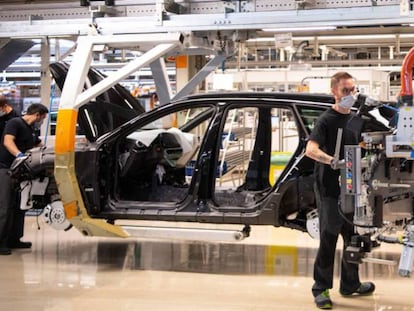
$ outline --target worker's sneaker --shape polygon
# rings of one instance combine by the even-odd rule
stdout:
[[[332,302],[329,295],[329,290],[327,289],[315,297],[315,302],[317,307],[321,309],[332,309]]]
[[[367,295],[371,295],[375,290],[375,284],[371,282],[364,282],[360,284],[359,288],[352,292],[348,292],[346,291],[340,290],[340,294],[343,296],[362,295],[362,296]]]

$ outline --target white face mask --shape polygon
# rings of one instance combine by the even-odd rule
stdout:
[[[340,107],[347,110],[351,109],[351,108],[354,104],[355,103],[355,99],[354,95],[351,94],[343,97],[342,97],[339,103],[339,107]]]
[[[43,119],[40,121],[38,121],[34,123],[34,127],[37,129],[40,129],[42,125],[44,120]]]
[[[41,128],[44,120],[42,117],[39,121],[37,121],[33,124],[34,128],[39,129]]]

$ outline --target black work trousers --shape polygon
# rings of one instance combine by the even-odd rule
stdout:
[[[320,227],[320,242],[319,247],[314,265],[314,284],[312,288],[312,292],[315,297],[327,289],[331,289],[333,286],[334,262],[335,262],[336,247],[339,234],[341,234],[344,244],[343,252],[350,243],[352,235],[355,235],[353,225],[347,222],[340,214],[338,210],[338,199],[327,197],[320,197],[318,206]],[[360,282],[358,268],[358,264],[354,264],[346,262],[343,255],[341,260],[340,283],[340,291],[353,292],[360,286]],[[347,215],[349,219],[353,215]]]
[[[20,209],[19,202],[19,193],[16,189],[8,173],[8,169],[0,169],[0,178],[1,182],[0,191],[0,247],[6,247],[11,244],[20,240],[24,232],[24,223],[25,211]]]

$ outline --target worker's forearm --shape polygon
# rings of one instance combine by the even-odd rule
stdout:
[[[307,150],[306,155],[316,161],[326,164],[330,164],[333,158],[333,157],[327,154],[321,150],[319,149],[310,149],[312,150]]]

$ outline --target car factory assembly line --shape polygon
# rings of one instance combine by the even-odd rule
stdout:
[[[334,103],[333,96],[292,93],[233,92],[189,95],[208,74],[234,53],[235,45],[252,37],[255,30],[272,27],[297,26],[330,22],[338,26],[370,25],[378,18],[385,24],[394,24],[397,16],[401,23],[411,23],[412,17],[395,4],[391,9],[384,5],[352,8],[352,18],[338,10],[265,11],[251,12],[252,6],[224,1],[219,7],[223,7],[223,12],[190,17],[185,14],[168,14],[159,1],[155,6],[155,16],[125,16],[121,18],[116,14],[134,14],[145,10],[118,10],[100,7],[88,17],[69,21],[30,17],[24,21],[7,21],[5,16],[0,24],[0,38],[6,38],[12,33],[17,37],[77,36],[76,49],[70,66],[60,61],[50,65],[50,70],[62,92],[58,112],[54,148],[38,148],[15,160],[11,170],[21,187],[21,209],[43,209],[41,217],[55,229],[66,230],[74,227],[86,236],[126,237],[153,237],[240,241],[248,236],[252,225],[281,226],[307,232],[313,237],[318,238],[318,224],[316,202],[313,190],[313,162],[304,155],[307,138],[317,117]],[[354,110],[367,123],[363,135],[366,148],[346,146],[341,168],[341,203],[339,207],[344,213],[352,213],[356,232],[353,243],[346,251],[347,260],[359,263],[376,259],[366,256],[381,243],[399,243],[402,247],[399,268],[400,276],[411,276],[414,260],[414,209],[413,198],[414,120],[412,77],[414,54],[413,48],[405,57],[401,70],[401,89],[398,103],[378,102],[360,95]],[[206,65],[182,88],[173,97],[164,62],[164,56],[195,55],[212,55]],[[159,107],[147,113],[119,82],[146,65],[150,67],[160,101]],[[106,77],[91,67],[94,54],[115,48],[139,50],[142,54]],[[291,121],[297,134],[296,149],[288,154],[272,154],[272,136],[275,116]],[[218,230],[197,228],[173,228],[122,224],[128,220],[205,223],[241,225],[241,230]],[[231,180],[231,189],[222,186],[223,176],[234,172],[242,176],[239,184]],[[272,157],[283,163],[280,175],[272,175]],[[241,129],[234,126],[236,120],[245,124]],[[32,17],[47,13],[44,7]],[[371,113],[379,110],[381,122]],[[84,137],[77,136],[78,127],[82,130]]]
[[[175,33],[154,35],[81,36],[70,67],[62,63],[50,66],[56,77],[60,74],[62,90],[56,127],[55,149],[33,149],[26,157],[17,159],[12,167],[12,173],[21,183],[23,208],[43,208],[43,218],[57,229],[68,230],[72,225],[86,236],[132,237],[156,236],[198,239],[241,240],[249,235],[251,225],[264,225],[283,226],[308,232],[314,237],[318,236],[316,206],[313,190],[313,162],[304,156],[304,149],[314,118],[333,103],[333,97],[324,95],[269,93],[217,93],[187,96],[197,83],[206,76],[207,70],[202,71],[172,101],[166,93],[159,108],[145,113],[117,83],[126,76],[149,64],[156,71],[163,68],[162,57],[196,49],[216,55],[205,67],[216,67],[226,57],[223,50],[214,51],[214,47],[200,48],[189,34]],[[370,258],[365,255],[382,242],[402,244],[399,272],[400,276],[410,276],[414,259],[413,179],[414,137],[412,75],[414,52],[413,48],[404,60],[401,71],[402,81],[399,103],[380,103],[360,95],[355,111],[369,124],[363,135],[366,148],[363,152],[358,146],[345,146],[345,156],[341,170],[341,211],[354,213],[353,221],[357,232],[346,254],[348,260],[359,263]],[[220,161],[221,149],[228,141],[222,138],[235,132],[226,120],[242,117],[253,121],[249,134],[260,138],[248,141],[252,148],[239,152],[240,156],[246,155],[244,180],[233,193],[222,189],[214,181],[222,174],[224,161]],[[274,108],[285,110],[295,121],[299,135],[298,146],[285,165],[283,171],[273,184],[269,182],[271,150],[269,134],[272,128],[271,114]],[[104,46],[133,46],[138,43],[147,47],[144,54],[110,76],[92,75],[90,66],[94,49]],[[241,230],[216,230],[145,227],[117,224],[118,220],[152,220],[244,225]],[[390,126],[377,121],[369,112],[374,109],[382,111]],[[167,77],[161,74],[154,79],[169,92]],[[79,140],[75,134],[78,123],[84,131],[87,139]],[[178,125],[176,118],[184,115],[188,117]],[[190,180],[186,173],[191,163]]]

